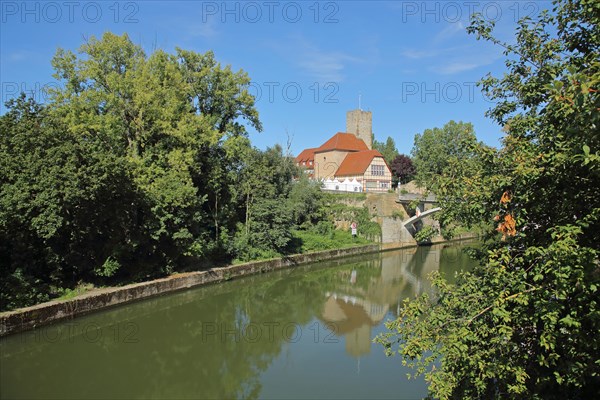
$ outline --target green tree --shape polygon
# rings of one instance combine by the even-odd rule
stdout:
[[[443,175],[448,175],[447,170],[450,165],[458,163],[467,163],[471,164],[475,159],[476,154],[472,148],[477,145],[477,141],[472,124],[468,123],[450,121],[441,128],[426,129],[422,134],[415,135],[413,148],[411,152],[413,164],[416,170],[416,180],[421,184],[431,189],[435,186],[439,177]]]
[[[249,77],[243,71],[233,72],[230,67],[223,68],[216,62],[212,53],[200,54],[179,49],[172,55],[160,50],[148,56],[127,37],[107,33],[100,39],[92,38],[80,48],[81,58],[60,49],[53,61],[58,77],[69,83],[52,93],[57,114],[68,117],[68,129],[78,134],[103,134],[111,137],[116,149],[129,161],[136,185],[150,204],[152,211],[144,222],[146,233],[169,271],[184,258],[206,256],[220,247],[221,225],[233,226],[231,203],[236,182],[232,173],[240,165],[233,152],[227,152],[225,143],[247,135],[242,120],[246,120],[257,129],[261,129],[253,97],[248,93]],[[249,146],[249,142],[238,141],[238,146]]]
[[[317,224],[318,222],[327,220],[327,209],[329,205],[329,197],[321,189],[321,182],[310,180],[303,172],[292,186],[289,196],[290,207],[292,211],[293,215],[294,224],[299,227],[309,228]]]
[[[385,143],[374,140],[373,143],[373,149],[379,151],[383,156],[385,161],[390,165],[394,159],[398,154],[398,150],[397,150],[395,142],[392,138],[388,136]]]
[[[273,257],[285,252],[292,239],[292,232],[294,215],[289,198],[292,187],[292,178],[301,174],[292,159],[283,155],[281,146],[277,145],[264,151],[253,149],[247,154],[247,162],[241,173],[242,178],[240,194],[243,202],[244,223],[238,224],[234,248],[235,257],[245,261],[269,256]]]
[[[459,185],[451,182],[454,178],[443,171],[437,182],[442,194],[442,207],[453,209],[452,215],[466,222],[481,218],[496,226],[479,257],[482,265],[464,273],[454,285],[437,276],[435,280],[438,290],[435,296],[424,296],[406,303],[399,319],[388,325],[393,332],[379,338],[390,354],[397,350],[408,364],[414,366],[417,374],[424,374],[434,396],[442,399],[459,398],[585,399],[595,397],[600,389],[600,344],[597,334],[600,330],[599,261],[600,221],[600,138],[599,134],[600,36],[598,26],[600,6],[596,1],[555,1],[553,12],[543,12],[535,19],[525,18],[519,22],[515,44],[504,43],[492,36],[493,26],[480,16],[474,17],[468,31],[505,48],[508,72],[501,79],[487,75],[481,82],[484,92],[498,103],[487,114],[503,126],[506,132],[501,149],[473,148],[482,161],[480,167]]]
[[[78,280],[101,282],[113,275],[122,276],[119,262],[135,257],[135,245],[140,242],[137,215],[148,211],[143,199],[139,197],[130,176],[127,163],[121,158],[112,153],[110,146],[94,137],[83,138],[69,134],[61,121],[53,118],[47,109],[23,96],[7,103],[9,111],[0,118],[0,169],[2,173],[0,196],[0,260],[1,301],[3,309],[28,305],[49,298],[54,288],[74,286]]]

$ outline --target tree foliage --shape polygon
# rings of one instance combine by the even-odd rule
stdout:
[[[392,169],[392,174],[395,185],[400,184],[406,184],[414,178],[416,171],[411,158],[409,156],[402,154],[398,154],[393,160],[390,165],[391,171]]]
[[[416,179],[421,185],[433,190],[436,186],[440,177],[449,175],[449,169],[458,164],[468,164],[472,167],[477,161],[474,149],[478,144],[472,124],[461,122],[450,121],[441,128],[426,129],[422,134],[415,135],[412,152],[412,159],[416,172]]]
[[[291,188],[290,182],[295,175],[300,175],[291,158],[283,156],[281,147],[277,145],[262,152],[253,148],[249,156],[247,168],[244,172],[244,182],[242,186],[241,194],[245,203],[245,223],[239,223],[235,247],[235,253],[238,259],[245,261],[268,255],[275,256],[285,251],[292,238],[292,234],[290,230],[294,216],[294,212],[288,200]]]
[[[506,132],[501,150],[477,146],[470,147],[481,161],[475,170],[466,170],[457,164],[446,167],[436,181],[436,194],[449,215],[465,224],[484,219],[496,228],[489,232],[484,251],[479,252],[480,266],[461,275],[455,285],[436,277],[437,294],[405,302],[400,319],[388,325],[392,332],[379,338],[390,354],[398,351],[406,363],[416,368],[416,374],[425,374],[433,395],[440,399],[457,398],[587,399],[595,397],[600,390],[600,344],[597,333],[600,329],[600,317],[598,287],[600,283],[599,251],[600,231],[600,138],[598,134],[600,102],[598,91],[600,83],[600,39],[598,25],[600,4],[589,1],[555,1],[553,11],[541,13],[536,19],[524,18],[519,22],[515,44],[502,43],[493,36],[493,25],[476,15],[468,31],[505,48],[507,72],[502,78],[487,76],[480,82],[485,93],[498,102],[487,114],[504,127]]]
[[[394,159],[398,154],[398,150],[397,150],[395,142],[389,135],[385,142],[380,142],[376,140],[373,141],[373,149],[379,151],[383,156],[385,161],[390,165]]]
[[[63,280],[68,286],[80,279],[98,280],[116,274],[120,262],[133,255],[122,246],[128,242],[136,243],[140,240],[137,213],[147,212],[147,205],[138,195],[131,179],[126,161],[113,153],[106,144],[92,139],[84,140],[69,134],[62,123],[33,101],[21,97],[8,103],[11,110],[0,119],[0,154],[2,177],[0,224],[1,246],[2,304],[25,304],[49,298],[50,285]]]

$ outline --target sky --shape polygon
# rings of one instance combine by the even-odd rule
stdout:
[[[346,111],[359,108],[372,112],[374,139],[384,142],[388,136],[393,138],[400,153],[409,154],[416,134],[430,128],[441,127],[450,120],[472,122],[479,140],[496,147],[502,135],[501,128],[483,114],[494,104],[482,94],[476,83],[488,73],[499,77],[505,71],[503,49],[466,34],[470,14],[477,12],[496,23],[497,37],[513,43],[516,21],[521,17],[537,15],[552,4],[546,1],[189,1],[1,1],[1,5],[0,48],[1,114],[6,112],[4,102],[24,91],[41,102],[46,99],[44,88],[63,84],[54,78],[51,60],[58,48],[75,51],[91,36],[99,37],[105,32],[126,33],[149,54],[156,49],[173,52],[176,47],[201,52],[212,50],[221,64],[246,71],[252,80],[250,91],[254,96],[264,131],[249,130],[252,143],[261,150],[278,143],[298,154],[303,148],[319,146],[336,132],[345,131]]]

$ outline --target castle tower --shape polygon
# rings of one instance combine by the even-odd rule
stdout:
[[[347,112],[346,124],[346,132],[355,134],[358,138],[363,140],[369,149],[372,149],[372,113],[369,111],[365,111],[358,109],[356,110],[352,110]]]

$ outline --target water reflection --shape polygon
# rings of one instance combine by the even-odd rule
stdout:
[[[345,339],[347,353],[355,357],[367,354],[371,351],[372,328],[381,324],[391,307],[397,315],[400,303],[404,298],[413,297],[431,288],[427,278],[430,273],[440,269],[440,261],[444,252],[446,261],[443,269],[453,270],[452,264],[469,262],[457,247],[450,250],[443,244],[424,247],[414,248],[396,252],[384,253],[377,259],[354,266],[352,270],[345,269],[338,271],[339,282],[335,292],[326,292],[324,304],[319,319],[334,328],[336,334]]]
[[[426,274],[437,269],[449,275],[470,262],[456,247],[448,248],[438,245],[379,254],[300,267],[274,273],[256,276],[136,303],[0,340],[0,397],[5,398],[268,398],[325,398],[370,398],[375,389],[378,398],[406,396],[412,398],[423,396],[425,387],[421,381],[404,381],[405,372],[398,359],[385,359],[382,349],[370,342],[387,318],[393,318],[402,299],[430,289]],[[349,380],[347,376],[356,375],[359,356],[361,361],[360,376]]]

